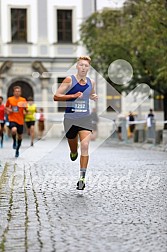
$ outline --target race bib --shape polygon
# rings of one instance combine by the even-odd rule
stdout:
[[[82,112],[80,113],[84,112],[87,112],[87,105],[86,101],[76,101],[75,100],[74,105],[73,111],[76,112]]]
[[[12,111],[14,112],[18,112],[19,110],[18,106],[12,106]]]

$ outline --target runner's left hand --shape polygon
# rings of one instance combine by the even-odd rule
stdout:
[[[91,100],[97,101],[98,99],[98,98],[97,94],[91,94],[90,97]]]

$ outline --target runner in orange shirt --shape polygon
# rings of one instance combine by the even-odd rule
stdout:
[[[8,115],[8,119],[10,124],[9,127],[11,130],[13,141],[13,149],[16,149],[15,157],[19,157],[19,149],[21,145],[22,139],[23,130],[24,118],[24,114],[27,109],[27,105],[26,100],[25,98],[21,97],[21,87],[19,86],[15,86],[13,89],[13,96],[8,98],[6,104],[6,112]],[[17,136],[17,143],[16,140],[16,134]]]

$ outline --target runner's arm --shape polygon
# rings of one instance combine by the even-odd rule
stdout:
[[[8,99],[5,106],[5,113],[8,114],[12,113],[12,107]]]
[[[56,101],[64,101],[77,98],[81,96],[83,94],[80,92],[78,92],[74,94],[67,94],[69,95],[64,94],[71,86],[72,82],[71,77],[66,77],[61,84],[57,90],[56,93],[53,98],[55,102]]]

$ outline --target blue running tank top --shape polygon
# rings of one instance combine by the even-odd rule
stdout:
[[[81,98],[77,98],[68,100],[66,103],[66,108],[64,118],[74,119],[81,118],[90,115],[89,104],[89,99],[92,89],[92,84],[90,78],[86,77],[86,84],[82,85],[79,83],[74,75],[71,76],[72,80],[72,84],[70,88],[66,93],[67,95],[70,94],[74,94],[78,92],[82,92],[83,93],[83,97]]]

